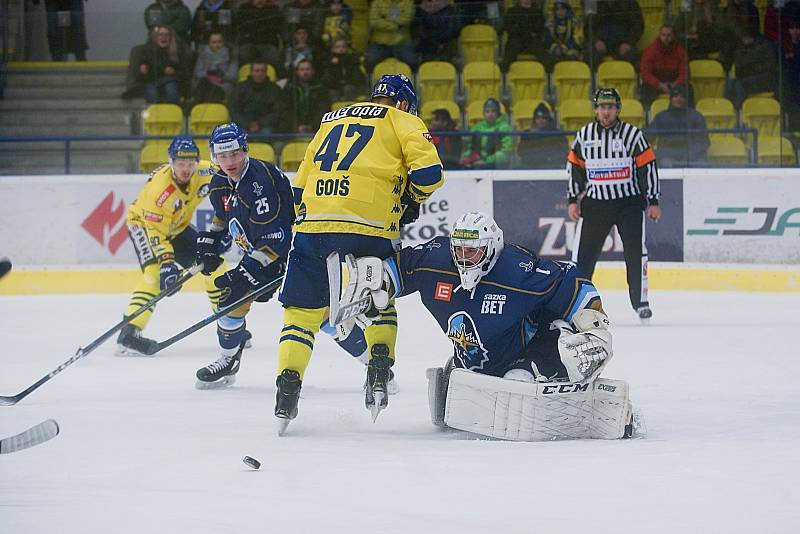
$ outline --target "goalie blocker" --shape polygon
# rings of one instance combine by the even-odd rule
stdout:
[[[438,367],[427,369],[429,400],[432,423],[499,439],[519,441],[545,441],[561,439],[616,439],[632,437],[634,432],[634,418],[628,394],[628,385],[625,381],[601,378],[591,382],[529,382],[505,379],[476,373],[463,369],[445,369]]]

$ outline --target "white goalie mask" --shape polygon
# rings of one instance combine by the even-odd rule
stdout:
[[[471,290],[475,288],[480,280],[492,269],[503,249],[504,245],[503,232],[491,216],[481,212],[468,212],[458,218],[453,227],[450,237],[451,254],[460,276],[462,287],[467,290]]]

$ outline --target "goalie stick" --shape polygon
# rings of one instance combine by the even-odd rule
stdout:
[[[19,434],[2,439],[0,439],[0,454],[11,453],[41,444],[53,438],[58,435],[60,430],[56,421],[52,419],[48,419],[30,428]]]
[[[329,323],[335,327],[368,311],[372,304],[372,296],[368,294],[357,300],[349,302],[350,298],[345,293],[345,302],[342,301],[341,288],[341,263],[338,252],[334,251],[326,258],[326,264],[328,275],[330,300]],[[355,268],[355,264],[348,263],[348,268],[349,280],[353,281],[357,279],[357,271],[350,271]]]
[[[146,355],[152,355],[175,343],[210,324],[214,322],[221,317],[249,302],[254,300],[271,290],[274,290],[282,281],[285,275],[281,275],[254,291],[244,296],[231,304],[220,309],[191,326],[169,338],[161,342],[156,343],[145,352]]]
[[[9,406],[14,405],[65,369],[91,352],[126,325],[164,298],[172,294],[176,291],[173,286],[161,292],[129,316],[125,316],[122,320],[84,347],[80,347],[74,355],[55,369],[21,392],[12,396],[0,396],[0,406]],[[202,269],[202,264],[187,268],[177,280],[175,287],[179,287]]]

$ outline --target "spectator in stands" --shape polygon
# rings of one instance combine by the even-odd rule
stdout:
[[[318,129],[321,121],[322,115],[330,109],[330,103],[327,89],[317,80],[313,63],[305,58],[296,65],[294,78],[284,87],[284,102],[285,116],[284,123],[289,131],[300,133],[313,133]]]
[[[790,131],[800,131],[800,16],[790,21],[787,30],[789,37],[784,43],[782,49],[783,75],[784,85],[786,89],[783,103],[788,115]]]
[[[756,36],[760,35],[760,20],[758,10],[751,0],[730,0],[727,6],[722,12],[720,28],[721,41],[720,60],[727,71],[733,63],[736,51],[740,44],[741,38],[746,34]]]
[[[266,134],[281,130],[281,123],[283,103],[283,96],[280,88],[267,78],[267,64],[262,61],[256,61],[251,64],[251,72],[247,79],[236,84],[230,99],[230,110],[233,121],[245,128],[252,134]]]
[[[593,71],[604,57],[610,56],[614,59],[636,63],[636,45],[643,33],[644,25],[643,15],[640,7],[636,0],[598,0],[596,15],[588,17],[585,35],[591,36],[591,48],[589,56]]]
[[[224,102],[230,94],[232,88],[238,77],[238,64],[225,42],[221,32],[211,32],[207,45],[201,46],[198,51],[198,56],[195,66],[195,77],[197,81],[195,87],[194,98],[196,102]]]
[[[252,0],[251,3],[241,4],[236,15],[239,51],[239,61],[242,65],[258,61],[264,61],[272,65],[275,69],[281,71],[283,64],[283,57],[281,51],[281,37],[284,25],[282,13],[273,0]]]
[[[781,35],[784,45],[790,37],[788,32],[791,22],[800,21],[800,0],[790,0],[786,2],[779,8],[775,6],[773,0],[769,0],[765,11],[764,20],[764,37],[770,41],[777,43]]]
[[[536,135],[523,137],[518,148],[518,153],[521,167],[531,169],[546,169],[563,168],[564,156],[569,150],[566,140],[562,135],[553,136]],[[533,119],[530,131],[539,133],[556,131],[554,118],[547,104],[541,102],[534,110]]]
[[[329,49],[335,40],[339,38],[343,38],[349,43],[351,39],[352,10],[348,5],[341,0],[327,0],[327,11],[324,19],[322,39],[324,47]]]
[[[52,61],[66,61],[69,54],[74,54],[76,61],[86,61],[86,51],[88,47],[86,38],[83,0],[45,0],[45,6],[47,17],[47,39]],[[34,0],[34,4],[39,4],[39,0]]]
[[[192,54],[186,45],[176,37],[174,32],[169,26],[156,26],[151,33],[151,37],[146,44],[135,46],[131,51],[127,79],[127,89],[123,96],[127,98],[143,94],[148,103],[157,103],[162,102],[179,103],[181,96],[187,93],[192,74]]]
[[[532,55],[537,60],[541,62],[545,61],[546,57],[544,45],[545,21],[542,5],[532,0],[517,0],[517,4],[507,10],[505,18],[505,28],[507,36],[502,70],[507,70],[511,63],[517,59],[520,54]]]
[[[707,151],[710,143],[707,132],[687,132],[687,130],[703,130],[707,128],[704,117],[694,109],[686,85],[674,85],[670,91],[670,105],[667,109],[657,114],[654,120],[650,123],[650,128],[657,139],[657,153],[659,165],[665,167],[701,166],[707,164]],[[672,133],[659,133],[670,129]]]
[[[234,0],[202,0],[195,11],[192,23],[191,39],[196,49],[208,42],[209,35],[213,32],[222,32],[226,43],[236,43],[235,4]]]
[[[512,154],[514,141],[512,136],[477,136],[471,136],[463,155],[461,162],[462,167],[472,169],[491,169],[507,167]],[[470,128],[470,132],[492,133],[497,132],[510,132],[512,129],[505,115],[501,114],[500,102],[493,98],[488,98],[484,104],[483,109],[484,120],[480,121]]]
[[[389,57],[394,57],[410,66],[412,70],[416,70],[418,62],[410,31],[410,24],[414,17],[415,11],[413,0],[373,0],[369,12],[370,40],[365,52],[365,66],[370,73],[376,64]]]
[[[334,40],[329,51],[324,54],[320,62],[321,68],[321,82],[328,89],[330,101],[354,101],[359,95],[363,95],[367,89],[365,75],[362,70],[358,56],[349,49],[348,42],[345,38],[341,37]]]
[[[777,92],[777,67],[774,50],[771,43],[750,28],[741,30],[740,44],[734,51],[734,64],[736,71],[736,78],[728,80],[726,90],[727,96],[738,109],[746,98],[756,93]]]
[[[682,11],[674,24],[677,36],[677,41],[685,45],[689,60],[708,58],[711,53],[718,52],[720,48],[719,39],[721,20],[721,14],[713,6],[711,0],[693,0],[689,11]]]
[[[321,38],[324,26],[325,10],[319,0],[293,0],[284,6],[283,11],[284,20],[286,24],[284,36],[284,42],[288,43],[292,41],[292,36],[298,27],[302,27],[307,30],[309,37],[309,42],[312,47],[319,48],[323,47]]]
[[[550,70],[556,62],[564,60],[580,60],[582,56],[582,44],[579,37],[583,29],[568,0],[558,0],[554,1],[553,15],[547,23],[544,44],[548,54],[546,65]]]
[[[665,23],[661,28],[657,39],[643,51],[640,66],[640,72],[642,83],[642,100],[646,106],[661,94],[669,95],[673,86],[686,84],[688,77],[688,59],[685,50],[676,40],[673,26]]]
[[[457,129],[456,124],[447,109],[435,109],[433,113],[431,121],[429,125],[429,131],[432,135],[431,142],[436,146],[437,151],[445,169],[459,169],[462,156],[462,140],[460,136],[452,135],[436,135],[442,132],[455,132]]]
[[[284,51],[284,62],[283,67],[287,73],[292,73],[300,61],[306,60],[314,62],[314,51],[309,42],[309,33],[308,29],[302,26],[297,26],[292,33],[292,42],[291,46],[287,46]]]
[[[458,18],[455,8],[448,0],[422,0],[417,7],[415,18],[411,26],[417,43],[416,51],[422,62],[435,60],[452,62],[457,53],[457,39],[460,29]]]
[[[156,26],[163,25],[171,27],[179,38],[186,44],[190,43],[190,38],[192,22],[192,16],[188,7],[184,4],[182,0],[156,0],[145,9],[144,18],[149,34]]]

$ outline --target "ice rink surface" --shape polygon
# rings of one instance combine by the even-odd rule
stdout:
[[[603,376],[628,380],[634,404],[645,414],[647,438],[623,441],[572,441],[524,443],[494,441],[455,431],[443,432],[430,425],[424,369],[444,363],[452,348],[415,296],[399,301],[400,327],[396,373],[401,389],[374,425],[363,403],[363,367],[321,334],[304,383],[299,416],[279,439],[273,414],[275,361],[282,314],[276,302],[256,305],[248,320],[255,346],[245,352],[236,385],[226,390],[199,391],[194,388],[194,371],[218,357],[213,325],[151,358],[116,358],[109,342],[13,407],[0,407],[0,437],[8,437],[52,416],[61,424],[61,434],[47,443],[0,457],[0,534],[64,533],[198,534],[203,533],[531,533],[535,532],[622,533],[800,533],[800,360],[797,340],[800,306],[798,294],[652,292],[654,319],[649,327],[640,326],[623,292],[604,292],[603,297],[614,327],[615,357]],[[43,376],[120,319],[128,295],[0,297],[2,343],[0,394],[12,396]],[[145,334],[162,341],[209,312],[202,294],[180,294],[160,305]],[[262,461],[261,471],[251,471],[240,461],[246,453]]]

